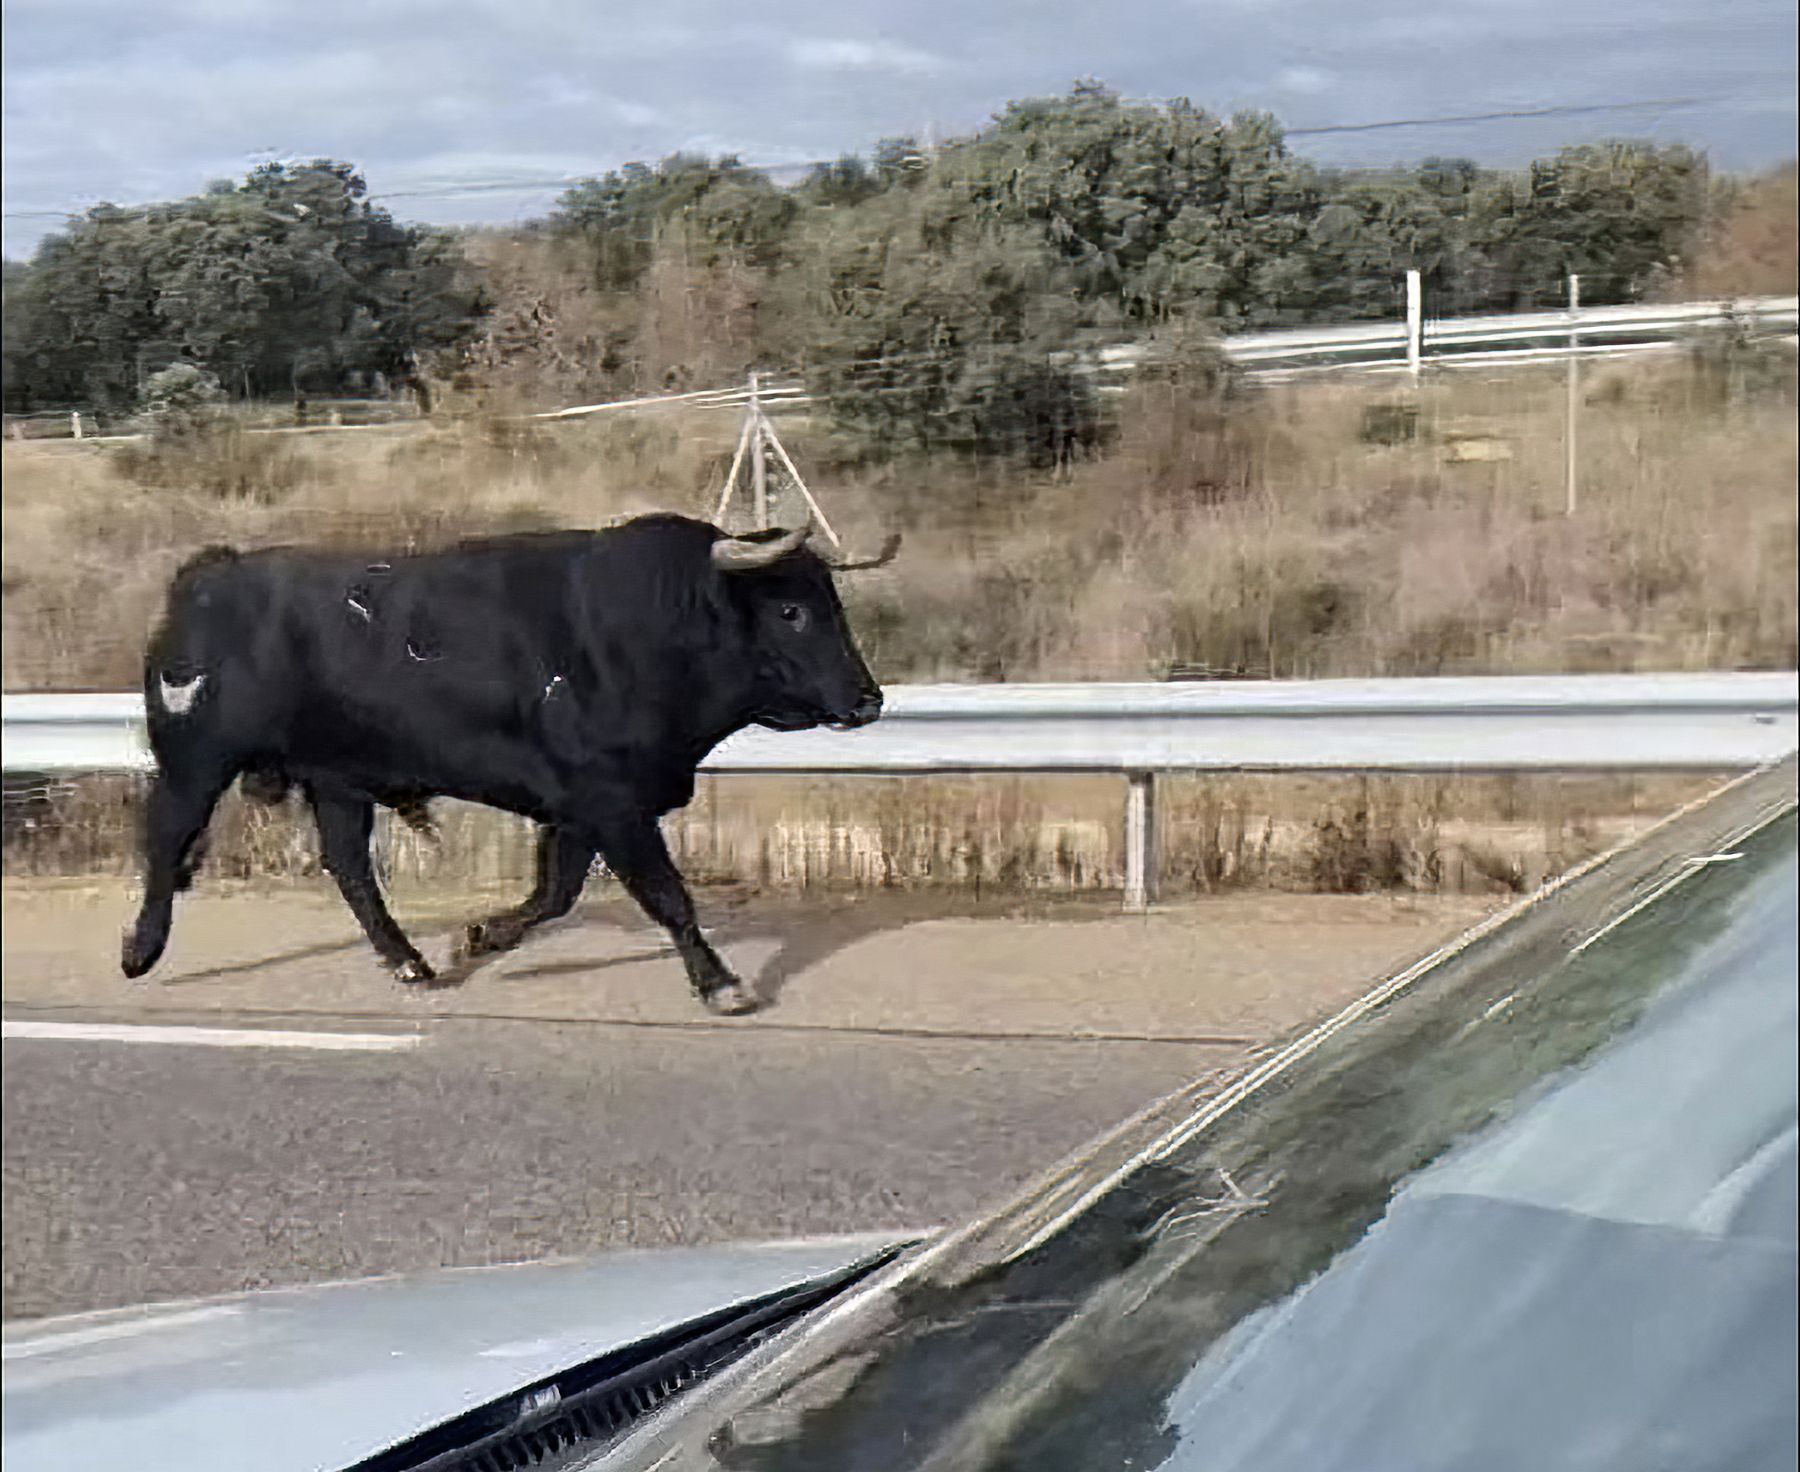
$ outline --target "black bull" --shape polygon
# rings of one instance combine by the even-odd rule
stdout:
[[[307,548],[203,552],[176,575],[145,665],[148,733],[158,766],[146,812],[144,904],[121,950],[126,975],[145,974],[165,949],[175,894],[190,885],[213,807],[235,778],[266,798],[298,785],[315,813],[323,860],[373,946],[402,982],[429,980],[433,973],[388,912],[368,852],[376,803],[417,819],[431,797],[448,796],[519,813],[540,823],[536,885],[522,905],[467,928],[468,953],[502,951],[574,905],[596,853],[647,914],[670,932],[699,997],[716,1012],[751,1011],[756,1000],[703,937],[658,820],[691,799],[697,766],[722,739],[753,723],[780,730],[861,726],[878,718],[883,699],[849,632],[827,563],[805,546],[805,531],[732,538],[699,521],[655,515],[606,530],[503,536],[379,562]]]

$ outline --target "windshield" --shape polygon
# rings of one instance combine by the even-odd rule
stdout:
[[[1537,940],[1509,926],[1452,963],[1436,984],[1403,991],[1229,1110],[1163,1139],[1081,1210],[1008,1227],[1023,1238],[961,1269],[954,1261],[898,1290],[889,1320],[756,1407],[711,1427],[707,1457],[724,1467],[1302,1468],[1480,1464],[1504,1445],[1509,1465],[1756,1465],[1794,1443],[1796,825],[1791,811],[1735,845],[1691,845],[1631,894],[1540,916]]]

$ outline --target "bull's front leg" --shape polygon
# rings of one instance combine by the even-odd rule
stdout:
[[[752,991],[734,975],[703,935],[697,923],[688,891],[670,856],[657,821],[646,814],[610,815],[594,823],[591,832],[601,856],[641,909],[668,932],[683,959],[690,983],[709,1010],[721,1015],[736,1015],[754,1011],[759,1002]]]

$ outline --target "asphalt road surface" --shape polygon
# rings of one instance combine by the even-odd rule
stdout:
[[[121,888],[7,885],[5,911],[4,1314],[25,1317],[282,1283],[648,1246],[941,1224],[991,1205],[1125,1115],[1200,1074],[1237,1067],[1265,1039],[1338,1004],[1472,920],[1482,904],[1269,896],[1207,903],[1128,920],[1102,905],[1023,915],[934,916],[908,904],[760,905],[756,920],[719,916],[717,933],[775,1005],[755,1018],[719,1022],[698,1011],[656,938],[605,901],[459,986],[405,994],[383,981],[325,895],[197,895],[180,916],[169,966],[149,986],[127,987],[107,962],[126,908]]]

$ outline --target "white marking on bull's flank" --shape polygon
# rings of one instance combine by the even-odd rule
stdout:
[[[0,1350],[0,1358],[8,1362],[63,1350],[81,1348],[128,1338],[165,1328],[239,1316],[243,1309],[232,1305],[217,1305],[166,1313],[152,1313],[131,1319],[33,1335],[29,1338],[7,1343]]]
[[[205,680],[204,674],[197,674],[184,682],[171,682],[166,675],[159,674],[157,692],[159,701],[168,712],[175,715],[185,715],[190,711],[202,690]]]
[[[424,1040],[421,1034],[385,1034],[289,1031],[260,1029],[234,1029],[171,1025],[92,1023],[69,1023],[10,1019],[0,1022],[0,1037],[11,1040],[126,1043],[241,1048],[269,1048],[335,1051],[387,1052],[414,1049]]]

